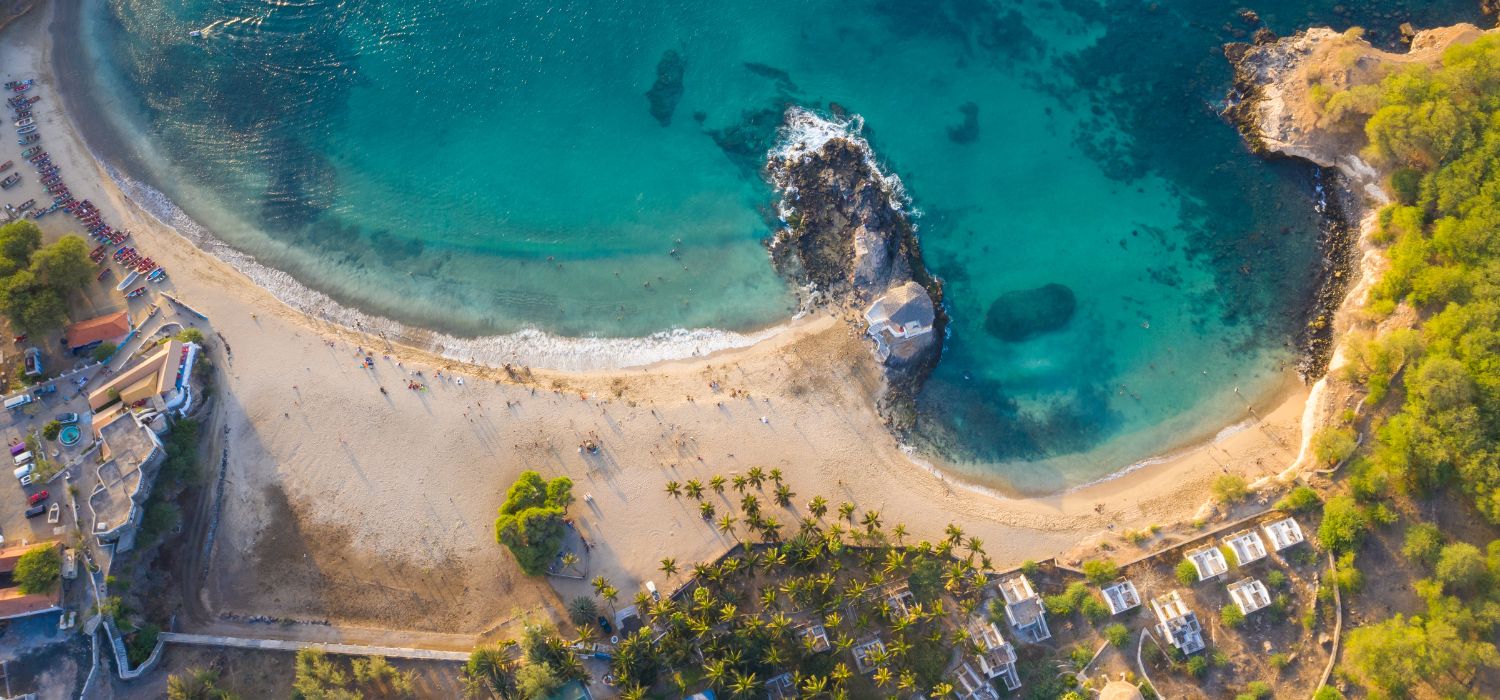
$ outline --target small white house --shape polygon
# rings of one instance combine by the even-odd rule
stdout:
[[[963,661],[953,672],[951,676],[954,688],[954,696],[960,700],[998,700],[998,692],[987,682],[980,675],[969,662]]]
[[[978,645],[980,652],[977,657],[980,671],[989,679],[1002,678],[1007,689],[1014,691],[1020,687],[1020,680],[1015,666],[1017,655],[1012,645],[1004,639],[998,627],[986,619],[976,618],[970,620],[967,627],[971,639]]]
[[[1304,535],[1299,525],[1294,518],[1289,517],[1281,520],[1265,524],[1262,528],[1271,541],[1273,549],[1278,552],[1299,543],[1304,541]]]
[[[1228,591],[1232,599],[1242,612],[1247,615],[1270,605],[1271,599],[1264,583],[1257,579],[1246,578],[1228,586]]]
[[[869,658],[874,655],[883,654],[886,650],[881,638],[875,637],[852,648],[851,652],[858,672],[862,674],[873,672],[878,666]]]
[[[1212,545],[1185,553],[1187,560],[1193,564],[1197,571],[1199,582],[1220,576],[1228,571],[1227,561],[1222,552],[1216,547]]]
[[[1266,557],[1267,553],[1263,542],[1257,532],[1252,529],[1247,529],[1226,538],[1225,543],[1235,555],[1237,565],[1242,566]]]
[[[1000,581],[999,588],[1006,604],[1005,609],[1008,622],[1021,638],[1032,643],[1040,642],[1050,638],[1051,634],[1045,618],[1045,611],[1040,597],[1036,594],[1029,581],[1024,575],[1017,575]]]
[[[1141,601],[1138,591],[1131,581],[1123,579],[1101,589],[1102,593],[1112,615],[1121,613],[1139,606]]]
[[[1170,643],[1184,654],[1192,654],[1202,650],[1206,645],[1203,638],[1201,626],[1194,612],[1188,609],[1179,592],[1174,590],[1165,595],[1152,600],[1152,608],[1158,620],[1158,630]]]

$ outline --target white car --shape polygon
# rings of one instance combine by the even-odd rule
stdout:
[[[15,477],[19,479],[22,479],[29,476],[34,470],[34,464],[30,463],[26,463],[16,468],[13,472]]]
[[[22,487],[29,486],[33,483],[35,477],[29,474],[20,479],[20,484]]]

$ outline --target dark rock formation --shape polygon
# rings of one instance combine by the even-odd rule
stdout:
[[[650,107],[650,114],[663,126],[669,126],[676,108],[683,94],[683,83],[685,72],[685,62],[676,50],[666,50],[657,64],[657,77],[652,87],[646,94]]]
[[[782,147],[773,153],[767,167],[769,178],[782,195],[781,212],[788,225],[772,243],[773,260],[784,274],[811,286],[817,303],[841,305],[863,314],[878,358],[886,369],[888,390],[881,402],[882,409],[897,402],[908,404],[939,358],[946,319],[941,306],[942,284],[925,269],[914,227],[904,210],[906,203],[899,181],[878,169],[868,144],[858,136],[859,122],[830,122],[797,107],[787,111]]]
[[[989,307],[986,320],[986,331],[1005,342],[1021,342],[1039,335],[1056,331],[1064,327],[1071,321],[1076,309],[1076,298],[1071,289],[1061,284],[1051,283],[1036,288],[1010,291],[999,296]]]
[[[949,139],[955,143],[966,144],[975,141],[979,137],[978,112],[978,105],[973,102],[967,102],[960,106],[959,110],[964,116],[963,122],[957,126],[948,127],[947,131]]]
[[[786,71],[765,64],[753,62],[744,62],[742,65],[753,74],[773,80],[776,84],[779,91],[786,94],[801,92]]]

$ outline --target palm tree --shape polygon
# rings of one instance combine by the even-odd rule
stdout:
[[[730,685],[731,697],[747,697],[753,694],[757,688],[758,684],[756,674],[752,672],[747,674],[742,673],[737,670],[732,673],[733,679]]]
[[[853,524],[853,516],[856,508],[854,504],[847,502],[842,502],[838,509],[839,517]]]
[[[809,698],[815,698],[826,693],[828,688],[828,678],[823,676],[811,675],[803,679],[801,686],[802,693]]]
[[[880,512],[873,510],[868,510],[864,514],[860,523],[866,527],[867,532],[872,534],[881,528],[881,523]]]
[[[610,581],[601,575],[598,575],[592,581],[592,585],[595,591],[596,595],[602,596],[605,589],[610,588]]]
[[[747,494],[742,498],[741,505],[742,511],[749,515],[754,515],[758,513],[760,509],[760,505],[757,497],[752,494]]]
[[[470,697],[478,697],[490,693],[501,698],[519,698],[516,676],[517,667],[503,647],[496,645],[485,645],[476,648],[472,651],[462,671],[462,678],[465,688],[465,694]]]
[[[777,484],[781,483],[783,479],[782,471],[778,468],[772,468],[769,473],[769,477],[771,481]]]
[[[852,677],[852,673],[844,662],[840,661],[833,668],[830,673],[830,678],[836,685],[841,686]]]
[[[902,690],[911,691],[915,689],[916,683],[916,678],[914,672],[908,668],[900,672],[897,683],[897,687]]]
[[[681,496],[681,487],[678,481],[672,480],[665,483],[665,492],[675,498]]]
[[[906,526],[902,523],[897,523],[893,528],[892,535],[898,545],[902,544],[905,537],[908,533]]]
[[[667,557],[669,558],[663,558],[660,563],[660,569],[665,575],[669,579],[680,569],[673,558]]]
[[[618,599],[618,590],[611,585],[606,585],[604,589],[600,593],[601,597],[608,601],[611,607],[611,613],[615,612],[615,604]]]
[[[963,530],[957,524],[951,523],[946,526],[945,531],[948,541],[955,544],[962,541],[964,536]]]
[[[716,509],[712,502],[706,501],[701,501],[699,505],[700,515],[704,520],[712,520],[716,513]]]
[[[944,698],[953,693],[955,687],[951,684],[946,682],[937,682],[932,688],[932,696],[939,698]]]
[[[796,494],[785,485],[778,483],[775,489],[774,498],[777,504],[784,507],[789,507],[792,499]]]
[[[727,672],[727,667],[725,661],[721,659],[710,659],[704,663],[703,669],[705,679],[713,686],[718,686],[722,687],[721,683],[725,680]]]
[[[689,479],[684,486],[684,492],[688,497],[696,499],[700,498],[703,492],[703,486],[697,479]]]
[[[710,488],[717,493],[722,493],[726,483],[725,477],[719,475],[715,475],[710,479],[709,484]]]
[[[721,532],[728,533],[733,535],[733,530],[736,520],[733,515],[726,514],[718,520],[717,527]],[[735,540],[738,540],[737,535]]]
[[[620,692],[620,696],[621,700],[645,700],[647,689],[637,684],[633,684],[629,686],[622,688]]]
[[[826,499],[821,496],[815,496],[809,502],[807,507],[810,514],[817,518],[822,518],[826,513],[828,509],[828,503]]]
[[[179,674],[175,674],[169,677],[167,690],[168,700],[219,700],[233,697],[229,691],[217,687],[219,676],[218,672],[208,668],[192,667]]]
[[[876,669],[873,675],[873,680],[877,687],[883,688],[890,684],[892,680],[892,674],[888,668],[881,666]]]
[[[574,552],[567,552],[562,555],[560,562],[563,570],[572,568],[576,571],[576,566],[579,562],[579,558]]]
[[[740,493],[743,493],[747,486],[748,480],[745,476],[737,475],[732,478],[732,484],[735,490]]]
[[[747,473],[748,480],[757,488],[761,487],[765,478],[764,470],[760,466],[750,467]]]

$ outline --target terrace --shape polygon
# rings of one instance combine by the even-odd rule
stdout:
[[[1122,579],[1102,589],[1102,594],[1110,611],[1111,615],[1116,615],[1139,606],[1142,601],[1133,581]]]
[[[970,637],[977,645],[981,651],[976,658],[981,672],[989,679],[1002,678],[1007,689],[1013,691],[1019,688],[1021,684],[1015,665],[1017,657],[1014,647],[1004,639],[999,630],[991,621],[972,617],[967,626]]]
[[[1201,626],[1194,612],[1188,609],[1179,591],[1173,590],[1167,594],[1152,600],[1152,608],[1158,620],[1158,630],[1168,639],[1172,646],[1188,656],[1202,650],[1206,647]]]
[[[857,671],[861,674],[873,673],[879,665],[877,661],[885,656],[886,650],[884,643],[878,636],[852,648],[851,651]]]
[[[1304,541],[1304,535],[1297,521],[1290,516],[1285,519],[1265,524],[1262,528],[1271,541],[1273,549],[1278,552]]]
[[[814,653],[824,652],[832,647],[825,626],[818,623],[807,623],[796,628],[796,633],[803,641],[804,645]]]
[[[1197,571],[1199,581],[1205,581],[1225,574],[1228,570],[1227,560],[1222,552],[1217,548],[1211,545],[1185,553],[1186,559],[1191,562]]]
[[[1247,529],[1226,538],[1225,543],[1235,555],[1237,565],[1242,566],[1264,558],[1267,554],[1263,541],[1253,529]]]
[[[1228,593],[1241,612],[1247,615],[1271,605],[1271,598],[1265,584],[1257,579],[1246,578],[1228,586]]]
[[[998,692],[977,673],[970,663],[964,661],[951,673],[954,689],[953,694],[960,700],[998,700]]]

